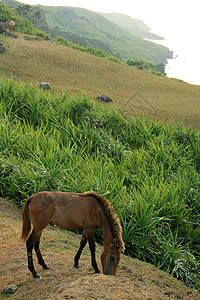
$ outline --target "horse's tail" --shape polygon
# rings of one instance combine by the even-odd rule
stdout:
[[[29,206],[31,199],[30,197],[25,203],[22,210],[22,219],[23,223],[22,228],[21,239],[24,241],[26,241],[31,230],[31,224],[29,210]]]

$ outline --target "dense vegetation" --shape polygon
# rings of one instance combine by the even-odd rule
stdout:
[[[81,192],[92,189],[107,197],[112,203],[120,218],[123,228],[123,236],[126,246],[126,253],[134,257],[147,261],[168,272],[188,285],[199,288],[200,236],[199,218],[200,206],[200,133],[191,129],[187,129],[180,125],[174,127],[144,118],[125,119],[115,110],[107,110],[93,102],[89,101],[84,95],[68,98],[65,94],[54,96],[27,85],[9,80],[0,80],[0,116],[1,120],[0,135],[0,196],[14,198],[19,205],[23,204],[27,197],[34,193],[44,190],[52,190]],[[96,238],[101,239],[100,232]]]

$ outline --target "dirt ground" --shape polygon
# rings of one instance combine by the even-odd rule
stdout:
[[[41,242],[41,249],[46,263],[50,266],[50,270],[43,270],[34,259],[36,269],[43,279],[34,279],[27,268],[27,262],[25,245],[20,241],[21,227],[21,223],[20,210],[10,201],[0,198],[0,299],[34,299],[32,300],[42,299],[105,299],[109,300],[114,299],[160,299],[169,299],[200,300],[200,294],[193,290],[185,286],[171,276],[151,265],[123,255],[119,264],[118,269],[117,276],[108,276],[101,274],[95,274],[90,264],[90,254],[88,248],[84,250],[80,262],[81,267],[78,269],[73,268],[73,258],[79,246],[80,236],[71,232],[62,230],[58,228],[50,226],[44,230]],[[13,294],[1,293],[6,286],[12,284],[17,285],[17,291]],[[100,256],[102,248],[97,245],[97,260],[100,268]]]

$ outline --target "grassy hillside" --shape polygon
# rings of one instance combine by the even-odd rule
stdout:
[[[107,54],[116,56],[121,59],[125,60],[130,58],[133,59],[142,59],[146,61],[151,62],[156,65],[162,63],[165,65],[167,58],[172,58],[172,53],[168,48],[146,41],[139,37],[131,34],[101,15],[85,9],[69,7],[52,7],[23,5],[19,2],[12,0],[3,0],[2,3],[15,7],[21,16],[31,19],[35,26],[40,29],[48,31],[53,37],[60,35],[73,43],[77,43],[82,46],[89,46],[100,49],[107,53]],[[138,28],[137,21],[134,25]],[[49,28],[46,27],[48,22]]]
[[[147,61],[152,62],[155,64],[166,63],[166,59],[172,57],[172,53],[170,52],[168,48],[143,40],[141,37],[134,36],[127,32],[117,25],[101,15],[91,11],[84,9],[80,8],[66,7],[41,7],[44,11],[46,20],[50,27],[58,26],[62,30],[71,32],[85,38],[95,39],[107,44],[110,48],[115,56],[120,57],[124,59],[132,58],[133,59],[143,59]]]
[[[8,78],[13,77],[13,78],[38,85],[41,81],[45,80],[50,82],[52,87],[51,91],[54,93],[64,91],[68,96],[79,93],[85,93],[90,98],[95,98],[99,94],[106,94],[113,99],[113,103],[109,105],[116,107],[122,114],[131,116],[145,114],[159,119],[180,121],[184,121],[186,125],[191,124],[199,129],[200,125],[200,86],[195,86],[165,78],[163,78],[135,70],[134,68],[121,65],[82,52],[77,50],[41,40],[25,40],[22,35],[18,34],[19,39],[12,39],[1,35],[1,40],[7,50],[1,56],[0,62],[1,76]]]
[[[200,200],[199,193],[200,173],[200,136],[199,132],[179,126],[172,127],[144,118],[125,119],[117,111],[103,108],[95,103],[88,100],[86,96],[79,96],[68,98],[66,94],[51,95],[26,84],[18,84],[11,80],[0,80],[0,115],[1,119],[0,136],[0,195],[13,198],[20,206],[30,194],[45,190],[51,190],[81,192],[92,189],[107,197],[112,203],[120,218],[123,228],[123,237],[126,247],[126,253],[132,256],[151,263],[166,271],[190,286],[199,288],[200,276],[199,272],[200,252],[199,244],[200,234],[199,222]],[[97,239],[101,241],[101,234],[98,232]]]

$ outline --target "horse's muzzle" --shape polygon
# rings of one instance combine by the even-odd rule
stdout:
[[[106,271],[105,270],[104,275],[109,275],[114,276],[116,274],[114,274],[110,271]]]

